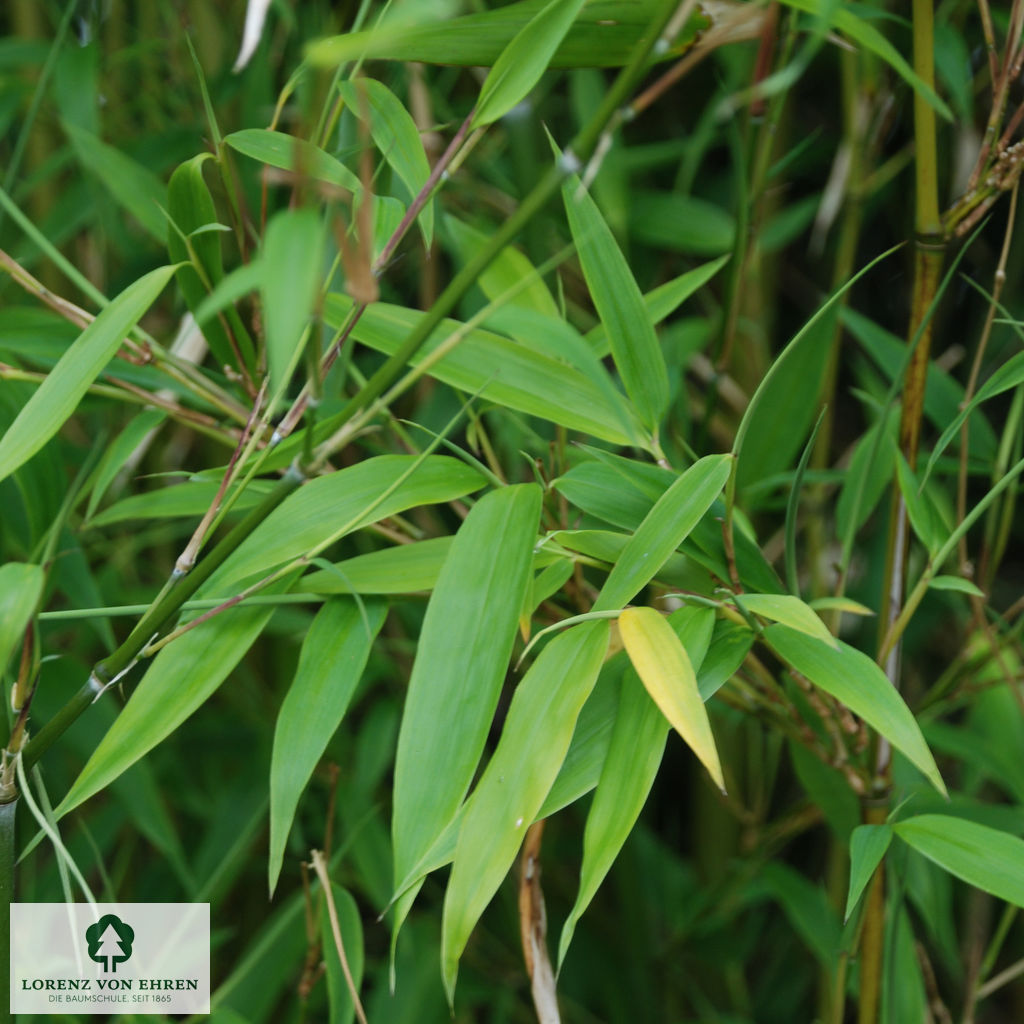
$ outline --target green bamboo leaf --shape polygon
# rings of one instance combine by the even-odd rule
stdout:
[[[678,309],[682,304],[713,278],[730,258],[728,254],[693,269],[643,295],[643,300],[648,320],[655,327]],[[597,356],[603,357],[610,352],[606,329],[603,324],[599,324],[586,334],[586,339],[593,348]]]
[[[206,621],[160,650],[122,710],[55,811],[56,817],[61,817],[101,791],[175,730],[213,694],[253,644],[274,613],[274,607],[241,605]],[[286,593],[298,579],[298,572],[267,587],[264,593]]]
[[[893,832],[891,825],[860,825],[853,830],[850,840],[850,872],[848,892],[844,921],[848,920],[891,843]]]
[[[681,475],[653,506],[618,559],[593,607],[594,611],[605,611],[624,607],[658,572],[707,511],[724,486],[731,469],[731,458],[728,454],[703,457]]]
[[[301,794],[346,711],[368,660],[373,642],[385,619],[387,606],[378,602],[358,604],[351,599],[337,598],[325,602],[306,634],[295,676],[281,706],[275,728],[270,770],[269,890],[272,897],[281,871],[287,839]]]
[[[340,471],[311,480],[289,497],[249,536],[202,588],[202,593],[212,597],[230,593],[232,583],[298,558],[332,538],[340,539],[339,531],[349,532],[416,506],[453,500],[481,487],[485,481],[477,472],[455,458],[431,455],[416,466],[417,456],[378,456]]]
[[[677,635],[661,614],[650,608],[627,608],[619,618],[620,634],[632,664],[653,701],[706,768],[718,787],[724,792],[725,784],[720,761],[704,703],[699,691],[695,671],[684,646]]]
[[[493,302],[499,300],[514,288],[518,290],[508,301],[508,307],[523,307],[562,323],[558,308],[537,270],[525,255],[515,246],[507,245],[479,277],[477,284],[486,297]],[[488,243],[488,235],[449,215],[444,221],[445,233],[450,236],[461,263],[466,264]],[[523,281],[529,282],[525,287],[521,287]]]
[[[950,531],[944,528],[938,513],[931,502],[927,494],[921,491],[916,475],[910,468],[903,453],[896,451],[897,481],[914,535],[918,538],[930,555],[934,556],[948,536]]]
[[[10,562],[0,566],[0,677],[2,677],[11,656],[22,644],[25,630],[37,608],[45,580],[45,573],[40,565]]]
[[[786,5],[821,17],[826,17],[832,25],[888,64],[947,121],[952,121],[952,114],[948,107],[932,88],[920,78],[899,52],[874,26],[860,18],[850,8],[825,0],[784,0]]]
[[[530,582],[531,556],[539,519],[541,494],[537,485],[522,485],[491,492],[477,503],[458,532],[427,607],[402,718],[395,763],[393,824],[395,883],[401,882],[433,845],[458,810],[473,779],[487,737],[510,658],[523,599]]]
[[[925,814],[899,822],[892,826],[896,834],[918,852],[965,882],[1019,907],[1024,907],[1024,874],[1020,871],[1024,860],[1024,840],[1000,830],[961,818],[936,814]]]
[[[220,488],[220,482],[212,480],[188,480],[156,490],[129,496],[117,502],[101,512],[90,521],[89,526],[98,528],[136,519],[160,519],[202,516],[210,506]],[[247,509],[256,504],[274,487],[268,481],[254,480],[238,498],[234,507],[237,511]]]
[[[452,537],[438,537],[410,544],[402,544],[345,560],[328,569],[324,568],[303,577],[301,590],[306,593],[329,594],[404,594],[433,590],[452,544]]]
[[[397,97],[381,82],[366,77],[338,83],[339,92],[352,113],[361,119],[366,116],[374,143],[385,160],[408,190],[410,202],[422,189],[430,176],[430,166],[415,122]],[[432,243],[434,222],[434,204],[432,200],[425,205],[418,218],[425,245],[428,249]]]
[[[559,941],[558,964],[560,970],[572,939],[576,924],[593,898],[632,829],[647,798],[663,756],[668,727],[664,716],[645,690],[633,669],[624,674],[619,702],[596,793],[585,826],[580,884],[576,900],[563,928]],[[699,668],[710,643],[715,617],[713,609],[693,607],[674,613],[668,621],[685,647],[694,667]]]
[[[120,150],[103,142],[91,132],[69,122],[64,122],[63,127],[69,138],[78,160],[110,193],[117,203],[124,207],[147,232],[162,244],[166,237],[167,223],[162,210],[167,204],[167,190],[157,176]]]
[[[583,6],[585,0],[552,0],[540,9],[514,37],[495,62],[482,86],[471,128],[478,128],[493,123],[524,99],[537,83],[548,66]]]
[[[609,624],[601,620],[579,624],[558,636],[546,646],[515,690],[499,744],[469,803],[459,835],[442,917],[442,974],[450,1004],[453,998],[458,963],[472,930],[512,864],[527,829],[548,794],[567,753],[580,710],[594,686],[608,646]]]
[[[960,592],[983,599],[986,595],[975,583],[961,577],[946,575],[941,575],[931,578],[928,585],[931,589]]]
[[[217,213],[212,197],[203,177],[203,163],[213,157],[209,154],[202,154],[178,166],[172,175],[168,187],[168,211],[171,223],[167,232],[167,244],[171,262],[178,264],[177,281],[189,309],[195,315],[210,291],[216,287],[224,277],[220,237],[216,231],[202,231],[204,227],[217,225]],[[227,331],[221,319],[214,317],[198,323],[219,367],[230,366],[240,369]],[[256,370],[251,338],[232,308],[228,316],[236,341],[250,371]]]
[[[880,668],[870,657],[841,641],[835,647],[780,624],[768,627],[763,635],[770,647],[784,660],[813,683],[839,700],[883,736],[928,778],[938,791],[945,795],[946,789],[933,757],[910,710]]]
[[[736,226],[734,218],[719,206],[707,200],[695,196],[673,194],[666,192],[640,191],[630,200],[630,232],[632,237],[654,246],[695,256],[719,256],[732,250]]]
[[[271,402],[284,392],[301,353],[300,343],[313,311],[320,282],[324,251],[324,229],[319,215],[312,209],[283,210],[268,223],[262,251],[263,273],[261,287]]]
[[[748,611],[767,619],[784,624],[793,629],[819,639],[828,644],[835,645],[835,639],[818,615],[808,605],[798,598],[790,595],[745,594],[734,597],[737,604]]]
[[[321,893],[320,920],[320,939],[327,982],[329,1011],[328,1024],[351,1024],[355,1016],[355,1008],[337,949],[325,901]],[[364,938],[360,910],[355,900],[347,890],[332,881],[331,889],[346,958],[355,988],[358,993],[363,979],[365,955]]]
[[[155,431],[166,419],[166,412],[156,409],[147,409],[136,416],[123,428],[106,449],[89,483],[89,498],[85,515],[87,521],[93,516],[107,490],[129,458],[146,436]]]
[[[172,265],[151,271],[131,284],[105,308],[72,344],[20,412],[0,441],[0,480],[4,479],[36,453],[61,427],[72,414],[89,387],[114,355],[125,337],[134,327],[166,285],[175,270]]]
[[[626,391],[636,408],[639,418],[650,433],[655,434],[667,407],[669,395],[667,370],[655,332],[648,318],[640,290],[616,241],[593,199],[582,189],[577,176],[569,176],[561,189],[569,225],[592,300],[606,331],[612,354]]]
[[[355,194],[361,191],[360,181],[341,161],[308,141],[287,134],[266,129],[245,129],[226,136],[224,141],[235,150],[260,162],[279,169],[314,178],[345,189]]]
[[[562,965],[577,924],[613,863],[637,819],[650,791],[662,759],[668,733],[667,720],[643,687],[634,670],[624,674],[619,705],[606,757],[585,827],[580,887],[576,900],[561,932],[558,951],[558,968]]]
[[[492,332],[477,329],[469,332],[460,343],[430,368],[430,375],[452,386],[513,409],[543,418],[616,444],[631,445],[631,436],[620,424],[618,415],[607,407],[600,390],[586,376],[554,358],[545,356]],[[362,315],[351,333],[357,340],[389,355],[396,351],[423,314],[418,311],[376,302]],[[463,326],[458,322],[446,319],[412,360],[413,366],[429,358],[439,345]],[[330,295],[325,305],[324,321],[334,329],[344,321],[353,303],[346,296]],[[633,428],[637,436],[643,432],[638,421]]]
[[[753,645],[755,634],[747,627],[724,620],[716,622],[710,646],[701,664],[698,674],[698,687],[702,697],[706,701],[718,691],[738,670]]]
[[[397,18],[377,29],[319,40],[309,47],[306,58],[314,64],[332,67],[351,60],[380,59],[485,67],[494,65],[511,41],[546,4],[549,0],[525,0],[495,9],[452,19],[438,17],[433,4],[424,20],[403,22]],[[550,67],[620,66],[627,62],[658,9],[656,0],[589,0],[550,61]],[[666,60],[686,52],[698,32],[707,28],[713,20],[701,11],[693,14],[672,45],[660,57]],[[723,4],[717,9],[725,11],[734,5]]]
[[[991,398],[1021,385],[1024,381],[1024,352],[1018,352],[997,370],[992,375],[978,390],[970,402],[961,408],[955,417],[943,431],[930,454],[923,476],[922,482],[927,481],[938,459],[959,432],[964,422],[979,405]]]

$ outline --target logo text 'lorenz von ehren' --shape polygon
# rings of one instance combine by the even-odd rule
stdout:
[[[15,1014],[59,1015],[74,1014],[209,1014],[210,971],[209,958],[209,904],[117,903],[81,904],[11,904],[11,1012]]]
[[[118,963],[126,962],[131,956],[135,934],[133,929],[114,914],[106,914],[90,927],[86,929],[85,935],[88,946],[88,952],[91,959],[102,964],[105,972],[116,972]]]

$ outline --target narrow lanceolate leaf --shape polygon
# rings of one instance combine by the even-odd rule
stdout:
[[[480,474],[455,457],[431,456],[416,464],[417,456],[384,455],[308,482],[291,496],[262,523],[201,589],[203,594],[217,596],[230,592],[230,584],[306,554],[325,542],[415,506],[454,500],[482,487],[484,481]]]
[[[125,706],[54,813],[59,817],[78,806],[117,779],[123,772],[166,738],[213,694],[253,644],[276,609],[264,605],[252,607],[242,605],[215,616],[166,646],[157,655]],[[283,593],[290,589],[298,577],[296,573],[266,589],[265,593]]]
[[[561,932],[558,951],[559,969],[570,946],[577,922],[593,898],[637,819],[653,783],[663,755],[668,729],[665,717],[651,699],[633,670],[624,674],[619,704],[607,753],[585,827],[580,887],[576,900]]]
[[[195,314],[209,293],[224,278],[220,235],[218,231],[196,231],[217,223],[217,212],[211,195],[203,177],[203,163],[213,157],[209,154],[201,154],[180,165],[172,174],[168,187],[168,211],[171,221],[167,231],[168,251],[172,262],[178,264],[177,281],[190,310]],[[236,365],[238,361],[232,349],[231,340],[222,320],[216,316],[199,324],[219,367]],[[233,308],[228,315],[239,351],[250,372],[255,371],[255,360],[250,339]]]
[[[1019,907],[1024,907],[1024,840],[995,828],[947,815],[927,814],[901,821],[891,826],[898,836],[920,853],[967,883]]]
[[[368,122],[374,143],[387,163],[409,191],[410,200],[420,192],[429,177],[430,167],[416,124],[403,105],[384,84],[374,79],[360,78],[339,83],[339,92],[352,113]],[[418,219],[425,243],[429,247],[433,238],[434,206],[432,201],[425,205]]]
[[[226,136],[224,141],[235,150],[260,162],[279,169],[314,178],[345,189],[354,193],[361,191],[360,181],[341,161],[308,141],[280,132],[263,129],[245,129]]]
[[[540,9],[514,37],[492,67],[481,89],[472,127],[479,128],[494,122],[523,100],[536,84],[548,66],[586,0],[551,0],[547,5]]]
[[[623,607],[652,579],[704,515],[721,492],[729,475],[731,458],[728,454],[703,457],[679,477],[650,510],[619,557],[594,605],[594,611],[608,611]]]
[[[281,870],[287,838],[300,797],[327,745],[342,720],[367,662],[373,642],[384,621],[387,606],[379,602],[366,602],[361,605],[348,598],[336,598],[325,603],[306,634],[294,680],[282,704],[275,728],[270,773],[270,818],[269,887],[272,895]]]
[[[0,480],[4,479],[31,457],[55,434],[74,411],[79,401],[116,352],[125,337],[155,300],[174,272],[175,267],[163,267],[150,272],[130,285],[108,305],[71,345],[16,418],[0,441]]]
[[[736,597],[736,603],[750,612],[767,619],[784,624],[795,630],[817,638],[828,644],[835,645],[835,639],[816,612],[799,598],[789,595],[761,594],[745,594]]]
[[[510,658],[523,598],[530,581],[532,558],[541,505],[541,489],[531,484],[495,490],[479,501],[460,528],[427,607],[400,728],[395,765],[393,832],[396,883],[403,881],[453,818],[470,786],[486,740]]]
[[[627,608],[619,618],[620,635],[632,663],[653,701],[706,768],[720,789],[725,790],[724,778],[706,710],[697,685],[695,670],[678,636],[661,614],[650,608]]]
[[[768,644],[780,657],[813,683],[839,700],[883,736],[927,777],[940,793],[946,794],[946,789],[936,764],[912,713],[878,666],[870,657],[841,641],[834,646],[780,624],[767,628],[763,635]]]
[[[318,570],[303,577],[300,589],[305,593],[330,594],[404,594],[433,590],[451,547],[452,537],[437,537],[414,543],[398,545],[355,557]]]
[[[42,566],[12,562],[0,567],[0,676],[2,676],[10,657],[22,644],[24,632],[36,609],[46,578]]]
[[[262,254],[263,262],[262,299],[270,383],[268,393],[273,398],[283,393],[301,353],[300,343],[313,310],[320,280],[323,257],[323,226],[317,213],[310,209],[284,210],[273,218],[267,227]]]
[[[633,403],[641,421],[650,433],[655,434],[667,407],[669,394],[667,370],[657,337],[646,312],[642,294],[616,241],[594,201],[586,191],[581,190],[579,180],[573,175],[563,185],[563,199],[570,228],[593,302],[606,332],[612,355],[626,391]]]
[[[847,921],[889,847],[893,833],[891,826],[884,825],[861,825],[854,829],[850,841],[850,872],[847,902],[844,917]]]
[[[464,335],[458,345],[430,367],[429,374],[441,381],[485,399],[618,444],[632,444],[643,429],[638,421],[623,429],[619,410],[609,406],[601,390],[584,374],[556,358],[542,354],[491,331],[477,329],[466,333],[463,323],[446,318],[411,362],[414,366],[434,357],[435,349],[458,332]],[[360,317],[351,333],[358,341],[389,355],[394,354],[424,314],[418,311],[377,302]],[[342,324],[352,308],[352,299],[331,294],[324,306],[325,323],[336,328]]]
[[[421,17],[395,18],[372,30],[327,38],[310,45],[306,58],[315,65],[335,66],[350,60],[375,58],[468,66],[492,66],[512,40],[546,4],[546,0],[525,0],[453,19],[439,19],[435,13],[437,4],[421,4]],[[643,37],[658,9],[656,0],[589,0],[549,63],[553,67],[619,66],[628,62],[638,41]],[[657,55],[664,60],[679,56],[691,47],[696,33],[709,27],[714,19],[698,9],[666,51]],[[734,5],[721,2],[715,4],[716,16],[734,9]]]
[[[453,997],[458,962],[475,925],[512,864],[524,836],[556,778],[570,744],[579,712],[594,686],[608,647],[609,631],[607,620],[583,623],[556,637],[542,652],[516,689],[497,749],[469,802],[461,828],[444,905],[442,924],[442,974],[450,1003]]]

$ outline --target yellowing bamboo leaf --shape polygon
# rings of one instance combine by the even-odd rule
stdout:
[[[718,786],[724,791],[725,787],[722,770],[706,710],[698,689],[695,672],[686,651],[676,633],[659,613],[649,608],[627,608],[618,619],[621,637],[631,661],[651,697],[671,724],[704,765]]]

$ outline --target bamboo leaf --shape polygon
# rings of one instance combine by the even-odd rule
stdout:
[[[386,161],[409,191],[410,202],[421,190],[430,176],[430,168],[417,126],[403,105],[383,83],[368,77],[338,83],[339,92],[352,113],[362,119],[366,115],[374,143]],[[434,204],[432,200],[425,205],[418,218],[425,245],[428,249],[432,243],[434,222]]]
[[[167,223],[161,209],[167,205],[167,190],[157,176],[120,150],[102,141],[89,131],[69,122],[64,122],[63,126],[79,161],[110,193],[117,203],[124,207],[152,237],[163,243],[166,233]]]
[[[952,114],[948,107],[932,88],[922,80],[894,46],[872,25],[859,17],[850,9],[825,0],[784,0],[787,6],[823,17],[827,17],[831,24],[888,64],[947,121],[952,121]]]
[[[169,266],[151,271],[131,284],[105,308],[71,345],[23,408],[0,441],[0,480],[4,479],[36,453],[61,427],[72,414],[89,387],[114,355],[125,337],[134,327],[166,285],[176,268]]]
[[[433,590],[453,542],[451,537],[438,537],[410,544],[401,544],[345,560],[328,569],[324,568],[303,577],[301,588],[305,593],[334,594],[403,594]]]
[[[547,645],[516,688],[497,749],[470,800],[459,835],[442,917],[442,974],[450,1004],[453,998],[458,962],[475,925],[512,864],[527,829],[550,790],[568,750],[578,716],[595,683],[607,649],[610,628],[606,621],[591,621],[569,629]]]
[[[766,628],[763,636],[771,648],[784,660],[813,683],[839,700],[883,736],[926,776],[939,792],[945,795],[946,789],[933,757],[910,710],[876,663],[865,654],[838,640],[835,647],[780,624]]]
[[[355,194],[361,192],[361,185],[357,177],[338,159],[306,140],[283,133],[264,129],[245,129],[226,136],[224,141],[238,152],[267,165],[300,175],[304,174],[345,189]]]
[[[624,673],[619,702],[596,793],[586,822],[579,892],[559,939],[558,966],[563,963],[579,919],[593,898],[637,820],[652,786],[663,755],[667,733],[667,723],[663,714],[645,690],[634,670]],[[694,607],[675,612],[668,620],[687,652],[693,665],[699,668],[710,643],[715,617],[713,609]]]
[[[623,429],[616,411],[608,408],[600,390],[586,376],[554,358],[545,357],[493,332],[478,329],[470,331],[460,343],[430,368],[430,375],[452,386],[513,409],[534,415],[618,444],[631,444],[631,434]],[[389,355],[396,351],[423,314],[417,311],[377,302],[362,315],[352,332],[357,340]],[[463,325],[446,319],[411,362],[416,366]],[[344,320],[353,303],[346,297],[332,294],[325,305],[325,322],[336,329]],[[638,422],[633,428],[637,436],[643,432]]]
[[[45,580],[45,574],[41,566],[16,562],[9,562],[0,567],[0,677],[2,677],[11,656],[22,644],[25,630],[37,608]]]
[[[530,582],[531,556],[539,519],[541,494],[537,485],[521,485],[492,492],[479,501],[458,531],[427,608],[406,698],[395,761],[393,830],[395,882],[400,883],[430,849],[454,816],[469,789],[487,737],[510,658],[522,602]]]
[[[647,317],[652,326],[658,325],[716,275],[731,257],[727,254],[718,258],[693,269],[643,295],[643,300]],[[599,324],[586,334],[586,339],[599,357],[605,356],[610,351],[606,331],[603,324]]]
[[[850,872],[848,892],[844,921],[848,920],[891,843],[893,831],[889,825],[861,825],[853,830],[850,840]]]
[[[272,897],[281,871],[287,838],[302,793],[323,753],[345,714],[369,657],[373,642],[385,619],[386,605],[378,602],[359,604],[349,599],[337,598],[325,602],[306,634],[295,676],[280,709],[275,728],[270,770],[269,890]]]
[[[808,605],[798,598],[788,595],[744,594],[735,596],[736,603],[748,611],[767,619],[784,624],[793,629],[819,639],[834,646],[836,641],[822,620]]]
[[[298,558],[332,538],[340,539],[339,531],[350,532],[413,507],[452,500],[482,487],[484,478],[461,461],[447,456],[429,456],[414,468],[417,457],[388,455],[373,458],[343,470],[310,481],[289,497],[248,537],[202,588],[208,596],[229,592],[231,583]]]
[[[552,0],[538,11],[512,39],[495,62],[482,86],[471,128],[483,127],[497,120],[523,100],[539,81],[582,8],[585,0]]]
[[[1024,383],[1024,352],[1018,352],[994,372],[990,378],[980,387],[970,402],[961,408],[955,417],[943,431],[931,452],[923,474],[922,483],[927,481],[938,459],[959,432],[965,421],[980,404],[989,399],[1014,388]]]
[[[105,451],[90,482],[88,502],[85,515],[86,520],[91,519],[109,487],[123,467],[125,463],[146,436],[157,430],[166,418],[166,413],[157,409],[146,409],[129,422],[112,441]]]
[[[283,210],[268,223],[262,253],[263,274],[261,283],[269,381],[268,393],[272,400],[284,392],[301,353],[300,343],[314,307],[320,281],[323,258],[323,226],[319,215],[312,209]]]
[[[341,963],[326,906],[322,905],[320,911],[320,939],[327,981],[329,1008],[328,1024],[350,1024],[356,1014],[350,991]],[[356,991],[360,990],[364,971],[365,951],[362,923],[359,907],[350,893],[332,881],[331,888],[346,957]]]
[[[651,608],[627,608],[619,618],[620,633],[631,662],[653,701],[706,768],[718,787],[725,791],[724,777],[704,703],[699,692],[694,668],[679,638],[661,614]]]
[[[203,177],[203,165],[211,154],[202,154],[178,166],[172,175],[168,187],[168,212],[172,222],[167,233],[167,244],[171,262],[179,264],[176,279],[189,308],[195,316],[210,291],[224,278],[220,237],[216,231],[202,231],[204,227],[217,225],[217,213],[212,197]],[[219,366],[234,366],[239,369],[228,333],[221,319],[214,317],[198,323]],[[235,339],[250,371],[256,370],[251,340],[233,309],[229,316]],[[192,253],[198,266],[192,264]]]
[[[972,596],[984,598],[985,594],[977,585],[968,580],[961,577],[946,575],[940,575],[930,579],[928,584],[931,589],[960,592]]]
[[[724,486],[730,471],[731,457],[726,454],[702,458],[680,476],[653,506],[623,551],[608,577],[593,608],[596,612],[624,607],[658,572],[707,511]]]
[[[508,307],[524,307],[563,324],[557,306],[538,272],[526,256],[515,246],[508,244],[479,276],[477,283],[484,295],[493,302],[498,301],[515,287],[516,292],[508,301]],[[444,221],[445,233],[450,236],[461,262],[465,265],[488,242],[488,235],[449,215]],[[523,281],[529,282],[525,287],[521,287]]]
[[[616,241],[593,199],[581,188],[577,176],[569,176],[563,185],[562,194],[569,225],[592,300],[606,332],[613,357],[626,391],[635,406],[639,417],[649,433],[656,434],[659,423],[667,408],[669,394],[667,370],[657,337],[648,317],[640,290]]]
[[[892,826],[896,834],[914,849],[947,871],[971,885],[1019,907],[1024,907],[1024,876],[1020,870],[1024,860],[1024,840],[995,828],[949,815],[927,814],[904,820]]]
[[[152,491],[131,495],[117,502],[101,512],[90,521],[89,525],[96,528],[136,519],[158,519],[202,516],[215,498],[220,486],[219,481],[204,479],[194,479],[180,482]],[[270,491],[273,485],[266,481],[255,479],[237,499],[234,509],[243,510],[252,507]]]
[[[419,22],[394,20],[377,29],[323,39],[310,46],[306,58],[314,64],[332,67],[351,60],[378,59],[488,67],[494,65],[511,41],[546,4],[548,0],[522,0],[502,7],[453,19],[438,18],[432,4],[429,16]],[[657,10],[656,0],[589,0],[550,61],[550,67],[619,66],[626,63]],[[695,13],[670,47],[661,56],[665,59],[680,55],[691,46],[696,33],[708,27],[712,19],[702,12]],[[722,4],[719,12],[733,6]]]
[[[55,811],[57,817],[64,815],[98,793],[169,735],[203,704],[223,682],[256,640],[274,613],[274,607],[243,605],[229,610],[203,623],[162,649],[156,656],[126,704]],[[268,587],[267,593],[286,593],[299,576],[295,573],[288,578]]]

